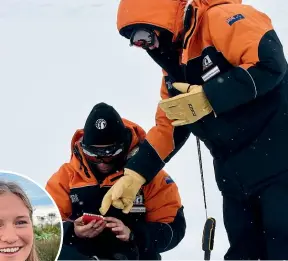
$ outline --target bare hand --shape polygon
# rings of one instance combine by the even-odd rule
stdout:
[[[130,233],[131,231],[127,226],[126,227],[122,221],[113,217],[106,217],[103,219],[107,222],[106,227],[111,229],[111,231],[115,233],[117,238],[121,240],[122,241],[129,241]]]
[[[93,238],[97,236],[103,231],[106,226],[106,222],[102,220],[96,222],[95,220],[94,220],[89,223],[85,225],[82,221],[82,217],[80,217],[74,221],[74,231],[76,236],[80,238]]]

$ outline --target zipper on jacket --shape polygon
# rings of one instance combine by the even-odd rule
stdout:
[[[188,42],[191,37],[193,34],[195,30],[197,23],[197,16],[198,10],[196,7],[194,14],[194,21],[193,26],[190,33],[188,35],[184,41],[183,49],[186,49],[187,47]],[[191,13],[193,14],[192,10]],[[188,9],[187,10],[188,12]]]

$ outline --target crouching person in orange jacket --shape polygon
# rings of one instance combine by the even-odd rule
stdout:
[[[139,191],[129,214],[123,213],[121,209],[111,207],[102,220],[83,224],[83,213],[88,213],[100,215],[99,210],[103,197],[110,188],[123,174],[123,167],[130,157],[137,152],[139,143],[144,140],[146,135],[143,129],[138,125],[120,117],[114,108],[104,103],[98,103],[92,110],[87,119],[83,130],[77,130],[73,137],[71,147],[72,153],[70,162],[63,165],[47,182],[46,189],[54,199],[61,213],[64,229],[63,247],[58,260],[84,259],[91,259],[95,256],[99,259],[143,259],[150,260],[161,259],[160,253],[170,250],[177,246],[185,234],[186,224],[180,197],[177,186],[170,177],[162,170],[148,185],[143,185]]]

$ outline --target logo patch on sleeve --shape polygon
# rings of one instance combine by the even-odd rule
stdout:
[[[235,15],[227,19],[226,22],[231,26],[236,22],[245,18],[242,14],[239,14]]]
[[[169,176],[168,176],[164,178],[167,185],[168,184],[174,183],[173,179]]]

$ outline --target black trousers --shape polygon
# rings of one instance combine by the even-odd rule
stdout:
[[[86,256],[79,252],[76,248],[68,246],[64,244],[63,243],[60,254],[58,258],[59,261],[62,260],[90,260],[92,259],[87,256]]]
[[[224,223],[228,236],[230,247],[224,258],[226,260],[255,260],[259,259],[270,260],[288,260],[288,173],[284,177],[266,186],[254,194],[248,197],[240,199],[231,195],[223,195],[223,209]]]
[[[61,250],[60,254],[58,258],[59,261],[62,260],[104,260],[128,260],[127,256],[126,256],[123,254],[119,253],[112,255],[108,258],[96,257],[97,256],[91,257],[87,257],[89,256],[84,255],[78,251],[75,247],[73,247],[63,244]]]

